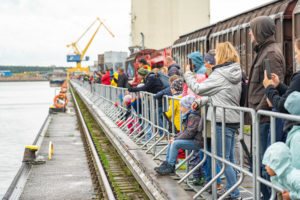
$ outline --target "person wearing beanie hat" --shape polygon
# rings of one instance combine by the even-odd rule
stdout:
[[[174,80],[171,85],[170,87],[173,95],[178,95],[182,93],[183,85],[184,82],[182,78],[181,78]]]
[[[161,81],[158,76],[154,73],[142,67],[138,71],[138,75],[143,81],[144,85],[140,87],[129,87],[128,90],[130,92],[135,92],[144,91],[155,94],[161,90],[162,90],[163,85]]]
[[[182,106],[186,109],[190,110],[193,102],[196,100],[195,96],[191,95],[188,95],[184,97],[180,100],[180,106]]]
[[[175,173],[175,166],[179,149],[188,150],[200,150],[201,147],[203,147],[203,141],[201,132],[202,130],[202,121],[200,116],[198,112],[192,111],[190,106],[195,98],[195,97],[191,95],[187,95],[181,99],[181,106],[180,108],[183,113],[185,113],[182,124],[184,128],[181,134],[180,134],[175,138],[171,138],[171,139],[168,145],[166,160],[158,167],[155,168],[155,171],[160,175],[170,175]]]
[[[175,99],[174,100],[174,105],[172,105],[172,99],[169,99],[169,108],[167,112],[165,114],[166,116],[173,125],[174,123],[175,128],[174,130],[175,132],[179,132],[180,130],[180,111],[179,100]],[[180,78],[173,81],[170,87],[171,89],[172,95],[176,97],[176,98],[180,98],[182,97],[183,79]],[[173,109],[174,111],[174,121],[173,123],[172,111]],[[174,129],[170,128],[168,129],[172,130]]]
[[[209,52],[205,54],[204,61],[206,69],[206,74],[207,78],[212,72],[212,69],[215,65],[215,50],[210,50]]]
[[[149,71],[147,70],[149,69],[146,69],[142,67],[142,68],[139,69],[138,72],[139,75],[143,77],[142,78],[147,75]]]
[[[141,59],[138,61],[139,69],[144,68],[148,70],[149,71],[151,71],[151,67],[150,66],[145,59]]]
[[[187,56],[190,60],[191,58],[193,70],[196,74],[205,74],[206,70],[205,65],[204,67],[203,55],[199,52],[194,52],[190,54]]]

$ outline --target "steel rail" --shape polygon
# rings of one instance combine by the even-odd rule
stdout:
[[[83,131],[86,136],[88,144],[89,145],[92,152],[93,156],[95,160],[96,165],[100,173],[101,179],[104,186],[104,194],[105,192],[109,200],[114,200],[116,199],[114,195],[113,191],[107,177],[104,169],[101,162],[95,146],[92,139],[89,131],[85,121],[81,112],[78,104],[74,94],[72,88],[70,88],[71,95],[72,95],[76,110],[78,114],[79,119],[81,123]]]

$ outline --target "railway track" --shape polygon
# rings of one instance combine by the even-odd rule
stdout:
[[[80,122],[80,127],[83,133],[82,137],[93,182],[95,194],[93,199],[102,199],[143,200],[149,199],[121,158],[101,129],[77,94],[70,88],[72,96],[74,101],[76,112]]]

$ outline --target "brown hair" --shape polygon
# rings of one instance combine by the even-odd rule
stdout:
[[[300,49],[300,38],[298,38],[295,40],[295,44],[299,51]]]
[[[171,83],[175,80],[181,77],[177,76],[179,75],[174,75],[170,77],[170,83]]]
[[[229,62],[239,63],[239,56],[237,52],[233,46],[230,42],[223,42],[225,43],[220,43],[217,45],[216,52],[216,64],[219,65],[224,63]]]

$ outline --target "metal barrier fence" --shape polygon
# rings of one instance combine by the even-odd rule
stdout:
[[[176,166],[177,171],[182,165],[186,164],[186,171],[177,173],[181,178],[177,183],[188,183],[188,179],[193,173],[197,169],[204,164],[209,155],[211,159],[212,180],[199,190],[192,186],[196,193],[193,198],[195,199],[210,187],[212,188],[212,199],[223,199],[237,188],[244,189],[240,186],[246,178],[252,182],[253,191],[250,197],[243,199],[260,199],[261,195],[260,184],[262,183],[272,188],[272,195],[271,199],[275,199],[277,190],[281,192],[283,190],[260,176],[261,169],[259,149],[260,140],[259,139],[260,130],[259,128],[261,115],[270,117],[270,125],[271,143],[275,143],[275,128],[276,124],[275,119],[278,118],[300,122],[300,117],[292,115],[260,110],[256,112],[255,110],[249,108],[215,105],[209,105],[212,110],[211,131],[211,152],[207,148],[207,104],[202,111],[204,129],[202,133],[204,141],[204,146],[201,150],[204,154],[203,159],[193,169],[189,169],[189,162],[194,151],[185,151],[186,157],[181,163]],[[182,130],[182,114],[180,110],[174,110],[176,101],[181,99],[177,97],[163,96],[161,104],[154,96],[156,95],[146,92],[129,93],[127,89],[97,84],[90,84],[87,82],[83,82],[76,80],[71,81],[80,87],[81,92],[88,96],[94,104],[98,107],[108,116],[136,143],[142,145],[139,147],[143,149],[148,153],[153,154],[153,160],[161,158],[166,151],[169,143],[170,137],[176,137],[174,123],[175,115],[180,115],[180,133]],[[245,136],[244,129],[244,114],[247,113],[251,115],[252,121],[252,128],[250,136],[253,142],[252,149],[252,166],[246,166],[244,162],[245,158],[243,147],[241,143],[239,145],[239,164],[232,163],[225,158],[225,152],[226,148],[225,141],[225,127],[226,129],[225,117],[228,110],[239,112],[240,117],[239,122],[239,139],[243,141]],[[239,178],[235,184],[228,190],[221,197],[217,198],[217,179],[225,173],[226,166],[230,166],[240,173]],[[222,157],[217,156],[217,144],[216,125],[217,127],[216,117],[217,109],[222,111],[222,122],[217,124],[222,127]],[[164,117],[161,126],[159,120],[161,113],[167,111],[169,107],[172,109],[172,127],[170,132],[166,125],[166,120]],[[128,109],[122,98],[126,95],[130,95],[136,102],[135,110],[130,106],[131,111],[130,115],[125,118]],[[217,162],[221,162],[222,165],[219,173],[217,173]],[[252,168],[252,172],[249,168]]]

